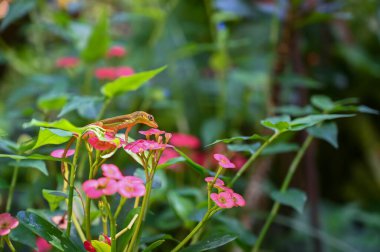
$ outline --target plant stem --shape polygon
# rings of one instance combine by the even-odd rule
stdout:
[[[119,204],[117,208],[114,216],[116,217],[114,218],[117,218],[121,211],[123,206],[124,206],[125,202],[126,202],[127,198],[123,197],[121,197]]]
[[[282,184],[280,191],[282,193],[286,191],[295,172],[305,152],[311,143],[313,139],[313,137],[309,135],[304,142],[302,146],[298,152],[297,153],[291,164],[286,176]],[[276,216],[280,207],[280,203],[279,202],[275,202],[266,221],[252,250],[252,252],[258,252],[261,244],[263,241],[269,228]]]
[[[70,233],[72,221],[73,203],[74,191],[74,187],[76,168],[79,155],[79,151],[81,142],[81,138],[79,137],[77,140],[76,145],[75,152],[72,165],[71,166],[70,173],[70,177],[69,184],[70,182],[69,189],[68,208],[68,221],[66,233],[67,236],[70,237]]]
[[[207,221],[215,212],[213,212],[214,208],[212,208],[207,211],[203,218],[194,228],[173,250],[170,251],[172,252],[176,252],[180,250],[183,246],[185,246],[188,241],[200,230]]]
[[[4,240],[5,240],[8,246],[12,252],[16,252],[16,251],[13,245],[10,240],[8,235],[6,235],[5,237],[4,235]]]
[[[97,120],[100,120],[104,115],[107,108],[111,101],[111,99],[110,98],[106,98],[106,100],[105,100],[101,109],[97,117]]]
[[[19,168],[18,163],[20,161],[16,161],[16,165],[13,170],[12,178],[9,190],[9,192],[7,200],[6,208],[5,212],[9,212],[10,211],[13,198],[13,196],[17,180],[18,172]]]
[[[75,215],[72,216],[72,217],[74,225],[79,235],[79,238],[80,236],[82,242],[83,242],[87,239],[86,238],[83,232],[80,224],[77,219]]]
[[[275,140],[281,133],[282,132],[277,132],[274,134],[256,150],[256,151],[247,161],[236,174],[229,184],[227,185],[230,187],[234,186],[233,185],[236,181],[251,165],[257,158],[267,146]]]
[[[111,241],[111,252],[116,252],[116,221],[113,215],[112,214],[111,210],[106,197],[104,196],[102,197],[104,204],[104,205],[107,211],[109,219],[110,219],[110,223]]]
[[[148,203],[149,200],[152,187],[152,181],[154,180],[147,178],[148,179],[146,185],[146,193],[143,199],[143,200],[140,212],[133,235],[129,244],[129,245],[125,251],[130,252],[134,251],[134,247],[136,246],[137,239],[139,236],[142,223],[142,222],[145,217],[146,211],[147,211]]]

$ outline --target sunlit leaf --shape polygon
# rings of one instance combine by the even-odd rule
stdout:
[[[230,143],[236,141],[246,141],[250,140],[257,141],[263,141],[267,140],[267,137],[256,134],[255,134],[251,136],[240,136],[229,138],[224,139],[220,139],[215,141],[210,144],[206,145],[206,147],[208,147],[210,146],[221,142],[226,143]]]
[[[290,126],[290,117],[285,115],[286,116],[281,116],[268,118],[261,121],[260,123],[265,127],[273,130],[276,132],[284,132],[288,130]]]
[[[326,120],[331,120],[341,118],[351,117],[355,115],[353,114],[318,114],[314,115],[311,115],[304,117],[294,119],[290,124],[290,130],[295,131],[297,131],[302,130],[315,125]]]
[[[110,40],[108,32],[109,28],[108,15],[105,13],[103,13],[97,24],[93,28],[91,34],[88,38],[85,48],[81,51],[81,58],[87,62],[94,62],[104,57],[107,51],[109,46]]]
[[[284,192],[276,191],[271,193],[271,197],[276,201],[284,205],[292,207],[300,213],[302,213],[307,197],[305,193],[303,191],[296,189],[291,188]]]
[[[24,168],[33,168],[38,170],[44,174],[44,175],[48,176],[48,173],[45,162],[44,162],[41,160],[31,160],[23,159],[25,160],[13,161],[9,163],[9,164],[14,167],[16,166]]]
[[[311,135],[317,138],[322,139],[326,141],[332,145],[333,147],[338,148],[338,143],[337,139],[338,135],[338,129],[335,123],[333,122],[327,122],[329,123],[324,123],[320,126],[315,126],[308,129],[307,132]]]
[[[64,193],[60,191],[51,190],[45,189],[43,189],[42,192],[44,198],[48,201],[49,205],[51,211],[53,211],[59,206],[60,202],[61,202],[67,198],[67,195]]]
[[[51,122],[40,121],[33,119],[32,120],[32,121],[23,125],[24,128],[29,127],[36,126],[48,128],[52,128],[59,129],[76,133],[81,134],[84,130],[83,128],[79,128],[70,123],[69,121],[65,119],[61,119],[57,121]]]
[[[61,251],[85,251],[83,246],[78,246],[71,241],[64,233],[48,221],[31,210],[23,211],[18,212],[17,217],[20,223],[21,223],[28,229],[34,233],[34,234],[43,238],[46,240],[57,249]]]
[[[50,144],[56,145],[59,144],[66,142],[71,138],[73,134],[70,132],[57,129],[49,129],[41,127],[38,136],[37,141],[33,148],[34,149],[36,149],[42,146]]]
[[[121,77],[115,80],[104,85],[101,90],[102,94],[103,94],[108,97],[112,97],[121,94],[125,92],[132,91],[137,89],[156,75],[161,72],[167,67],[163,65],[163,67],[156,69],[148,71],[137,73],[129,76]]]

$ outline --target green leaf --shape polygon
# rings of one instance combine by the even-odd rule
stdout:
[[[293,116],[304,116],[310,114],[311,114],[314,112],[312,107],[310,106],[301,107],[293,105],[287,105],[289,106],[284,106],[278,107],[275,109],[276,113],[283,114],[285,114]]]
[[[32,147],[33,150],[45,145],[52,144],[56,145],[59,144],[66,142],[71,138],[73,134],[70,132],[57,129],[49,129],[41,127],[38,136],[37,141],[33,148]]]
[[[321,95],[315,95],[311,97],[311,101],[312,105],[321,110],[325,112],[327,112],[334,108],[335,104],[334,103],[329,97]]]
[[[267,139],[267,137],[261,136],[257,134],[255,134],[251,136],[239,136],[230,138],[222,139],[217,140],[212,143],[205,146],[205,147],[209,147],[210,146],[221,142],[226,143],[230,143],[236,141],[245,141],[249,140],[258,141],[266,141]]]
[[[164,163],[157,166],[157,169],[163,169],[175,164],[184,162],[185,161],[187,160],[185,158],[181,156],[182,157],[177,157],[169,159],[168,161]]]
[[[357,107],[357,111],[360,112],[365,113],[374,114],[378,115],[379,113],[379,111],[371,108],[367,106],[361,105]]]
[[[289,130],[290,124],[290,117],[285,115],[286,116],[281,116],[268,118],[259,122],[265,127],[273,130],[276,132],[284,132],[288,130]]]
[[[276,201],[284,205],[292,207],[300,213],[302,213],[307,197],[305,193],[303,191],[296,189],[291,188],[284,192],[276,191],[271,193],[271,197]]]
[[[12,241],[15,241],[22,244],[32,248],[35,249],[37,249],[36,242],[36,236],[28,229],[22,224],[22,223],[18,225],[17,228],[13,229],[9,236]],[[32,250],[35,251],[37,250]]]
[[[33,119],[32,120],[32,121],[23,125],[24,128],[29,127],[36,126],[48,128],[52,128],[59,129],[72,132],[79,134],[83,134],[81,133],[85,130],[83,128],[79,128],[70,123],[69,121],[65,119],[61,119],[57,121],[51,122],[40,121]]]
[[[152,250],[159,246],[166,241],[164,240],[158,240],[152,243],[146,248],[142,251],[145,252],[147,252],[154,251]]]
[[[183,252],[194,252],[205,251],[217,248],[222,246],[230,242],[235,240],[237,237],[236,235],[228,234],[221,234],[221,235],[208,238],[188,247],[180,251]]]
[[[48,221],[34,212],[33,210],[29,210],[23,211],[18,212],[17,217],[20,223],[24,225],[28,229],[38,236],[42,237],[46,240],[57,249],[61,251],[85,251],[83,246],[78,246],[71,241],[64,233]]]
[[[104,57],[108,49],[110,41],[109,34],[108,35],[109,25],[108,18],[106,14],[107,13],[103,13],[97,24],[93,28],[91,34],[88,39],[85,47],[81,53],[81,57],[84,61],[89,62],[94,62]]]
[[[49,95],[40,97],[37,102],[37,104],[38,108],[45,112],[51,111],[54,110],[58,110],[62,108],[66,103],[68,98],[66,94],[51,94]]]
[[[224,215],[215,215],[215,219],[220,222],[223,223],[223,230],[225,230],[232,234],[234,234],[238,237],[238,241],[243,243],[244,244],[249,247],[253,246],[257,239],[258,238],[254,235],[253,235],[251,231],[246,228],[240,220]]]
[[[92,247],[93,246],[96,250],[96,252],[110,252],[111,250],[111,246],[104,242],[96,240],[91,240]]]
[[[45,189],[42,190],[43,196],[48,202],[51,211],[53,211],[59,206],[60,202],[61,202],[67,198],[67,195],[64,193],[60,191],[51,190]]]
[[[172,206],[176,213],[185,223],[189,224],[189,217],[194,211],[195,203],[188,198],[181,195],[175,191],[169,191],[167,195],[169,203]]]
[[[11,3],[9,9],[8,13],[2,21],[0,27],[0,31],[4,30],[11,24],[24,16],[33,9],[36,5],[36,1],[30,0],[19,0]]]
[[[121,77],[112,82],[110,82],[104,85],[101,90],[102,94],[110,98],[123,93],[126,92],[136,90],[146,82],[162,71],[167,67],[165,66],[162,67],[157,69],[138,73],[128,76],[125,77]]]
[[[322,84],[320,82],[310,78],[305,77],[305,76],[290,74],[282,76],[279,79],[281,83],[284,87],[298,87],[317,88],[321,88]]]
[[[184,153],[177,148],[174,147],[174,150],[184,158],[185,158],[187,164],[195,171],[201,174],[202,175],[206,175],[210,174],[210,171],[204,167],[196,163]]]
[[[259,148],[261,144],[259,143],[256,143],[252,144],[228,144],[227,146],[228,150],[236,152],[248,152],[252,154]]]
[[[0,158],[10,158],[16,160],[25,160],[29,159],[36,160],[41,160],[58,161],[62,161],[62,160],[66,162],[70,163],[67,159],[57,158],[49,156],[37,154],[33,154],[28,156],[15,155],[9,154],[0,154]]]
[[[262,153],[264,155],[272,155],[277,154],[291,152],[296,151],[300,148],[299,147],[298,145],[294,143],[289,143],[282,142],[278,143],[272,144],[265,148]]]
[[[313,115],[308,116],[295,119],[290,123],[290,130],[295,131],[299,131],[313,126],[317,124],[326,120],[331,120],[341,118],[351,117],[355,115],[356,114],[317,114]]]
[[[201,130],[201,136],[204,143],[210,143],[224,132],[225,122],[218,118],[209,118],[211,119],[207,119],[202,125]]]
[[[40,171],[45,175],[48,176],[48,173],[45,162],[44,162],[40,160],[31,160],[23,159],[25,160],[13,161],[9,163],[10,165],[15,167],[16,166],[24,168],[32,168],[36,169]]]
[[[331,144],[334,148],[338,148],[338,140],[337,142],[338,130],[337,125],[333,122],[329,122],[327,123],[323,123],[320,127],[316,126],[313,127],[308,129],[307,132],[311,135],[315,137],[326,141]]]
[[[58,115],[58,117],[61,117],[66,114],[72,111],[77,110],[80,115],[85,118],[91,119],[95,119],[97,116],[99,112],[100,106],[99,106],[103,98],[99,97],[83,96],[73,96],[69,101],[62,109]]]

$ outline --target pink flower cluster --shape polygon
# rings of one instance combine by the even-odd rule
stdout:
[[[103,174],[104,177],[97,179],[93,179],[85,181],[82,185],[82,187],[87,196],[94,199],[101,197],[104,195],[112,195],[118,192],[122,196],[127,198],[140,197],[145,195],[145,187],[142,179],[134,176],[123,176],[119,169],[116,165],[110,164],[103,164],[101,168],[102,168]]]
[[[219,166],[220,166],[224,168],[236,168],[235,164],[234,164],[225,156],[221,154],[214,154],[213,156],[216,161],[217,159]]]
[[[240,194],[236,193],[230,188],[229,188],[224,185],[224,181],[218,178],[214,182],[213,187],[218,189],[218,193],[212,193],[211,192],[210,197],[215,203],[217,205],[221,208],[243,207],[246,203],[244,199]],[[205,180],[208,184],[210,184],[214,181],[215,177],[206,177]]]
[[[146,140],[140,139],[128,144],[123,148],[126,150],[135,153],[139,154],[145,151],[165,149],[167,147],[171,147],[173,146],[167,144],[167,143],[170,139],[172,135],[169,133],[165,133],[167,132],[154,128],[152,128],[146,131],[139,131],[139,133],[146,136]],[[150,138],[153,134],[155,136],[155,140],[150,140]],[[164,134],[165,136],[165,141],[162,136],[160,136]]]
[[[96,69],[95,71],[95,75],[97,79],[102,80],[114,80],[120,77],[122,77],[129,76],[134,74],[134,72],[133,68],[124,66],[120,67],[101,67]]]
[[[0,215],[0,236],[4,236],[9,234],[12,231],[10,230],[15,228],[19,225],[19,221],[15,218],[10,215],[12,214],[7,213],[3,213],[1,214]]]

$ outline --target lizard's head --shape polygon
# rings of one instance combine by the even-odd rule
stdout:
[[[158,125],[155,121],[154,117],[151,115],[143,111],[137,111],[133,113],[137,119],[136,123],[140,123],[145,124],[151,127],[156,128],[158,127]]]

